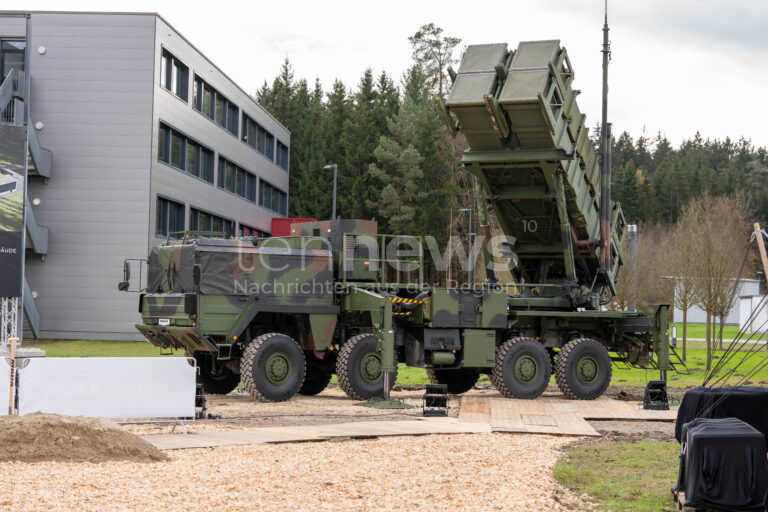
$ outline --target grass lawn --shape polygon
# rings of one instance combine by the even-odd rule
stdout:
[[[35,340],[25,344],[25,346],[34,346],[44,349],[47,355],[53,357],[144,357],[161,356],[161,351],[147,342],[130,342],[69,340]],[[679,375],[673,372],[668,372],[668,384],[670,388],[682,388],[699,385],[705,380],[706,352],[705,342],[697,341],[688,341],[687,362],[691,375]],[[658,379],[658,371],[654,370],[628,369],[613,367],[612,385],[630,387],[644,387],[648,380]],[[397,383],[403,385],[422,385],[428,382],[424,369],[410,367],[400,364]],[[728,384],[734,384],[751,368],[760,363],[766,353],[766,349],[763,347],[729,379]],[[757,385],[768,385],[768,367],[761,370],[749,383]],[[722,355],[721,350],[713,352],[713,366]],[[490,384],[488,376],[482,375],[478,384]],[[726,368],[731,368],[739,361],[741,356],[737,355]],[[182,357],[183,351],[177,350],[174,355]],[[555,384],[554,377],[550,383]],[[681,354],[681,347],[677,350]]]
[[[694,338],[705,339],[706,337],[706,323],[688,323],[686,335],[688,339]],[[727,325],[723,329],[723,342],[726,343],[736,337],[739,331],[739,326]],[[677,326],[678,345],[682,343],[683,327],[682,323],[675,323],[671,325]],[[751,338],[754,340],[758,339],[765,340],[767,336],[763,335],[755,335]],[[719,336],[719,325],[716,325],[712,336]],[[744,336],[745,340],[749,335]]]
[[[37,347],[45,350],[47,356],[54,357],[146,357],[161,356],[161,350],[147,342],[94,341],[88,340],[32,340],[28,343],[24,343],[24,346]],[[174,355],[181,356],[185,353],[179,350]]]
[[[686,363],[691,375],[679,375],[673,372],[668,372],[668,387],[673,388],[680,388],[701,385],[706,375],[706,343],[702,341],[688,341],[688,346]],[[626,369],[614,367],[613,372],[612,384],[620,386],[644,387],[648,380],[654,380],[658,378],[658,371],[654,370]],[[767,354],[764,345],[728,379],[728,384],[734,384],[750,370],[761,363]],[[768,366],[759,371],[749,383],[757,385],[768,385]],[[732,368],[741,360],[742,354],[736,354],[732,360],[726,365],[725,370],[718,371],[718,375],[722,375],[728,369]],[[723,351],[715,350],[713,354],[713,368],[722,355]],[[677,351],[682,356],[682,347],[679,341]],[[747,350],[753,345],[747,345],[743,350]]]
[[[554,466],[554,475],[558,482],[580,494],[588,494],[600,510],[608,510],[618,512],[640,512],[674,510],[670,491],[677,479],[679,446],[676,442],[660,441],[613,441],[595,443],[579,444],[567,451]]]

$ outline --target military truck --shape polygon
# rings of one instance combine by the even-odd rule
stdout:
[[[479,182],[485,201],[494,210],[503,230],[506,253],[486,254],[485,261],[502,262],[513,278],[502,284],[494,268],[487,268],[485,282],[459,287],[437,287],[424,283],[425,242],[419,237],[379,234],[375,221],[343,219],[292,224],[290,236],[260,239],[182,238],[151,250],[148,260],[148,285],[138,300],[142,321],[136,328],[156,347],[184,349],[197,360],[204,389],[212,393],[228,393],[240,382],[259,401],[284,401],[296,394],[317,395],[336,373],[340,387],[353,399],[387,396],[396,379],[398,362],[426,369],[431,382],[446,384],[452,394],[470,390],[483,373],[505,397],[536,398],[546,389],[552,374],[566,397],[591,400],[601,395],[610,383],[613,364],[670,370],[667,305],[653,306],[643,311],[608,311],[604,306],[615,289],[625,223],[619,205],[609,201],[609,180],[603,178],[572,88],[573,72],[565,50],[557,41],[522,42],[514,52],[504,44],[469,46],[465,52],[447,100],[438,104],[452,134],[464,133],[470,146],[462,161]],[[121,289],[128,289],[129,276],[127,270]]]

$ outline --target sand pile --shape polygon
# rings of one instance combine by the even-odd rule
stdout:
[[[0,461],[14,461],[31,462],[52,461],[79,462],[83,461],[98,462],[113,460],[126,460],[136,462],[149,462],[169,460],[166,455],[147,442],[110,421],[96,418],[73,417],[50,414],[35,413],[23,416],[0,416]]]

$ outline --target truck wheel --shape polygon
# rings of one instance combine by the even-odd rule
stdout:
[[[492,383],[503,396],[510,398],[533,399],[541,395],[547,387],[551,374],[551,367],[550,356],[542,344],[530,338],[517,337],[507,341],[497,349],[495,363],[491,376]]]
[[[340,387],[351,399],[366,400],[370,398],[383,396],[383,373],[381,369],[381,360],[376,348],[376,343],[373,334],[360,334],[350,338],[345,342],[340,350],[336,364],[336,371]],[[390,389],[395,383],[397,375],[396,369],[390,383]]]
[[[289,336],[279,333],[267,333],[254,338],[244,351],[241,361],[241,374],[244,387],[256,400],[264,402],[276,402],[288,400],[298,392],[302,385],[305,375],[305,360],[303,352],[298,343]]]
[[[224,361],[216,365],[216,372],[213,371],[213,355],[205,352],[195,352],[193,356],[199,369],[198,381],[202,384],[204,392],[210,394],[228,394],[236,388],[240,381],[240,376],[224,365]]]
[[[602,395],[610,383],[612,372],[611,359],[605,347],[597,341],[589,338],[576,338],[564,345],[558,354],[555,375],[556,381],[563,394],[572,399],[592,400]]]
[[[425,370],[431,384],[443,384],[447,385],[447,392],[454,394],[460,394],[471,390],[479,378],[479,371],[464,368],[456,369],[439,369],[429,368]]]
[[[306,369],[306,373],[304,381],[298,392],[302,395],[311,396],[319,394],[327,387],[330,382],[332,377],[332,373],[326,369],[318,365],[308,363]]]

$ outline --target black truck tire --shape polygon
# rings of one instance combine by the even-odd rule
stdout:
[[[317,364],[313,364],[308,362],[306,368],[306,373],[304,381],[299,391],[299,394],[307,396],[313,396],[318,394],[325,390],[332,378],[332,372],[325,368]]]
[[[287,335],[279,333],[267,333],[254,338],[244,351],[241,361],[241,374],[244,387],[257,401],[266,402],[278,402],[288,400],[294,396],[302,386],[305,375],[305,359],[302,349],[296,341]]]
[[[429,368],[425,370],[431,384],[443,384],[447,385],[447,392],[453,394],[459,394],[464,393],[472,389],[478,380],[480,375],[478,371],[466,368],[452,369],[441,369]]]
[[[383,396],[383,374],[380,370],[381,362],[376,350],[376,343],[373,334],[359,334],[348,339],[340,349],[336,364],[336,372],[340,387],[350,398],[362,400]],[[397,370],[394,371],[390,384],[390,389],[394,386],[397,376]]]
[[[504,397],[510,398],[533,399],[541,395],[546,389],[551,376],[551,362],[550,355],[542,344],[530,338],[517,337],[509,340],[496,349],[496,359],[491,376],[491,382]]]
[[[591,400],[597,398],[603,394],[610,383],[612,374],[612,366],[610,357],[606,348],[598,341],[588,338],[575,338],[562,347],[558,354],[555,372],[556,381],[563,394],[572,399]]]
[[[213,354],[204,352],[195,352],[193,356],[196,362],[198,369],[198,381],[202,384],[204,392],[208,394],[217,394],[226,395],[235,389],[240,382],[240,375],[235,373],[222,362],[216,365],[216,372],[213,371]]]

